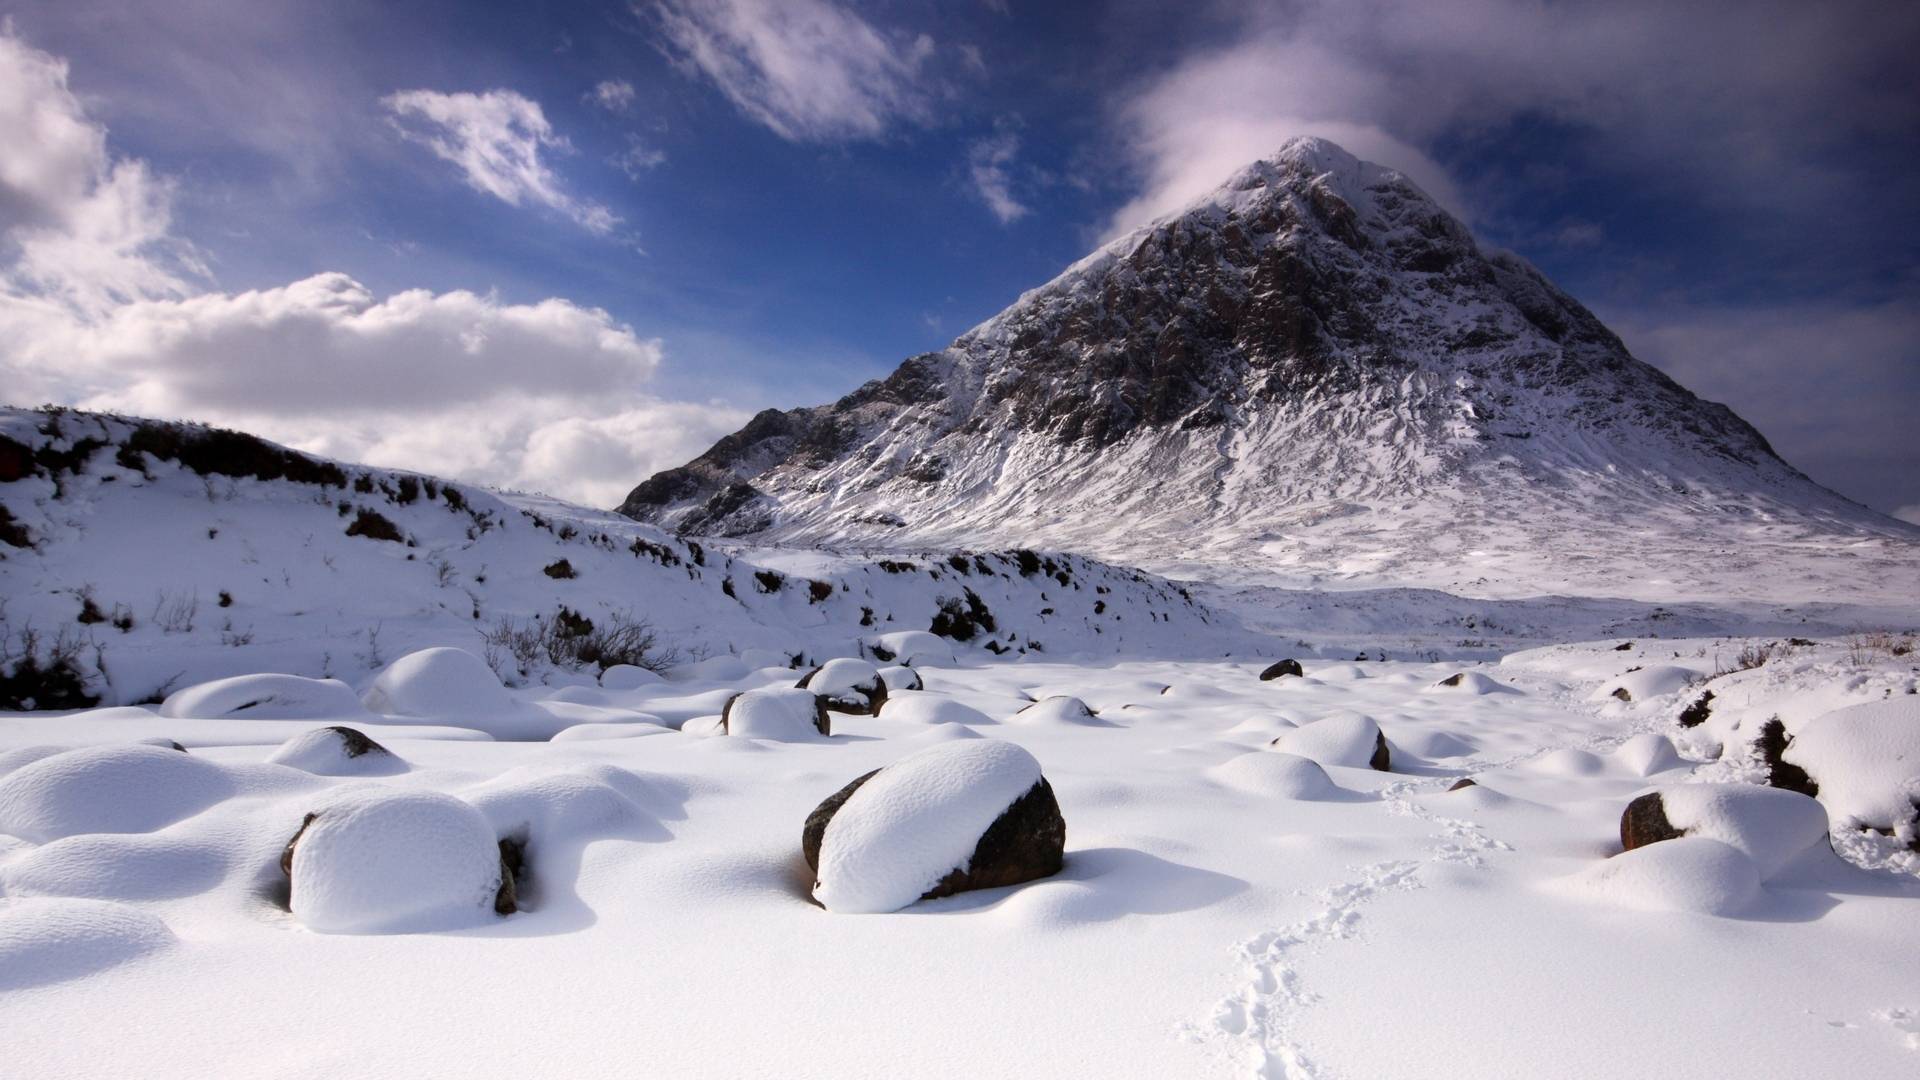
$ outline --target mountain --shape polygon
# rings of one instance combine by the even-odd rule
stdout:
[[[646,659],[656,666],[735,656],[754,665],[879,652],[874,646],[888,633],[933,630],[953,640],[960,656],[979,648],[1007,657],[1111,656],[1125,649],[1216,658],[1257,640],[1167,581],[1074,556],[1027,551],[914,553],[876,560],[807,553],[772,560],[743,557],[599,510],[407,472],[331,462],[232,431],[62,409],[0,409],[0,709],[139,701],[208,679],[264,670],[363,681],[396,656],[430,646],[456,646],[484,656],[508,683],[581,680],[597,671],[576,645],[611,640],[624,649],[652,636]],[[536,640],[523,633],[550,627],[587,636]],[[51,669],[74,676],[57,687],[40,676]]]
[[[1515,254],[1483,249],[1466,228],[1398,171],[1359,160],[1325,139],[1299,138],[1179,212],[1108,244],[939,352],[917,356],[831,405],[761,413],[692,462],[639,483],[618,512],[686,534],[865,549],[915,545],[1047,545],[1187,576],[1266,582],[1419,585],[1479,595],[1733,596],[1818,597],[1889,575],[1920,584],[1920,532],[1826,491],[1780,459],[1756,429],[1636,359],[1597,318]]]

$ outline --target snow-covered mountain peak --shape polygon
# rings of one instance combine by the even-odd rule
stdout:
[[[1104,246],[937,353],[924,354],[829,406],[766,412],[687,466],[650,477],[621,506],[622,513],[689,533],[871,548],[938,543],[1040,543],[1179,572],[1229,564],[1282,578],[1427,585],[1485,593],[1725,592],[1702,567],[1757,543],[1838,559],[1841,543],[1892,544],[1902,566],[1914,562],[1913,530],[1831,494],[1783,463],[1750,425],[1633,358],[1613,333],[1518,255],[1482,250],[1468,229],[1398,171],[1361,161],[1324,139],[1294,139],[1179,212]],[[1623,582],[1655,566],[1658,585]]]

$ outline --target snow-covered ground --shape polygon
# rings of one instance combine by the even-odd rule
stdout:
[[[1838,855],[1800,825],[1750,824],[1670,794],[1672,822],[1694,834],[1620,854],[1620,813],[1637,794],[1703,781],[1747,783],[1764,774],[1742,739],[1772,709],[1795,731],[1845,706],[1914,699],[1914,654],[1851,656],[1843,643],[1778,648],[1763,666],[1720,676],[1748,642],[1668,640],[1540,648],[1491,664],[1306,661],[1305,676],[1259,680],[1259,662],[1004,659],[973,649],[916,668],[927,690],[894,692],[877,716],[832,713],[831,736],[792,741],[692,732],[735,691],[797,682],[785,667],[603,688],[501,690],[510,711],[570,706],[593,737],[507,743],[470,728],[473,702],[420,670],[397,680],[421,716],[196,717],[180,706],[10,719],[0,726],[0,1010],[7,1075],[752,1076],[1902,1076],[1920,1067],[1920,881],[1905,843],[1833,817]],[[1052,786],[1066,823],[1065,866],[1056,877],[871,914],[832,913],[814,904],[799,840],[809,810],[855,777],[956,739],[1022,746]],[[352,726],[392,752],[367,768],[302,734],[335,722]],[[495,915],[495,835],[524,845],[516,913]],[[1354,764],[1342,732],[1367,721],[1386,736],[1390,772]],[[1691,729],[1675,717],[1709,687],[1725,704]],[[291,859],[292,891],[280,857],[316,810]],[[1001,803],[1031,777],[997,779]]]
[[[1746,573],[1742,591],[1637,583],[1617,594],[1491,598],[1392,586],[1324,591],[1253,576],[1176,581],[1055,551],[851,553],[694,543],[607,513],[233,443],[111,417],[4,411],[0,424],[0,689],[42,708],[0,719],[0,1076],[1034,1076],[1897,1076],[1920,1070],[1920,860],[1909,810],[1920,803],[1920,602],[1872,558],[1823,551],[1847,587]],[[1018,883],[915,901],[976,875]],[[651,668],[576,654],[591,639]],[[606,637],[619,626],[652,631],[648,649]],[[1260,676],[1286,657],[1304,673]]]

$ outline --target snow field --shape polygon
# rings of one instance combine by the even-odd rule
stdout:
[[[1093,1074],[1123,1076],[1554,1075],[1574,1058],[1603,1075],[1902,1074],[1916,1060],[1908,1043],[1920,884],[1827,856],[1763,872],[1766,859],[1808,836],[1804,811],[1778,818],[1687,792],[1740,766],[1738,747],[1702,755],[1712,722],[1684,732],[1673,717],[1705,683],[1633,703],[1587,699],[1642,658],[1607,644],[1559,649],[1486,671],[1521,694],[1430,693],[1461,664],[1306,662],[1308,678],[1259,683],[1260,662],[987,660],[917,667],[929,689],[893,694],[879,716],[835,715],[831,738],[703,738],[640,719],[713,716],[732,693],[791,690],[798,672],[758,669],[731,681],[688,678],[597,692],[632,724],[586,722],[595,735],[630,727],[642,737],[499,741],[448,725],[364,724],[410,768],[393,776],[330,778],[264,762],[319,722],[223,719],[187,752],[121,745],[46,752],[64,716],[0,726],[0,793],[52,763],[161,755],[206,766],[227,793],[196,809],[131,803],[139,832],[0,837],[0,1007],[12,1066],[31,1076],[202,1076],[210,1059],[252,1075],[300,1075],[353,1031],[351,1058],[392,1077],[507,1069],[585,1075],[954,1075],[954,1061],[929,1048],[964,1045],[967,1075]],[[951,819],[999,812],[1030,776],[1028,760],[1050,780],[1069,828],[1062,872],[1024,885],[914,903],[928,874],[978,839]],[[302,907],[298,843],[289,913],[277,860],[306,814],[334,806],[394,807],[311,851],[397,860],[405,869],[370,882],[341,860],[314,880],[337,904]],[[1392,745],[1391,771],[1288,754],[1273,739],[1367,717]],[[819,801],[874,769],[896,789],[856,790],[825,838],[820,909],[799,850],[801,824]],[[1619,854],[1619,815],[1651,783],[1674,795],[1673,823],[1690,835]],[[116,708],[106,725],[128,742],[217,722]],[[522,845],[527,862],[514,915],[493,914],[501,837]],[[1106,725],[1011,722],[1020,711],[1059,696],[1093,705]],[[1856,682],[1832,661],[1809,656],[1786,697]],[[1897,672],[1870,673],[1818,714],[1880,697]],[[150,1021],[79,1043],[74,1033],[105,1030],[99,1002]],[[959,770],[947,755],[981,755],[977,785],[942,788]],[[533,709],[566,688],[504,689],[513,708]],[[68,810],[38,779],[28,789],[53,821]],[[1513,1025],[1553,1000],[1551,1033]],[[1646,1027],[1647,1009],[1689,1022]],[[310,934],[307,917],[350,932]],[[925,809],[935,828],[902,830]],[[1674,768],[1659,740],[1687,751]],[[827,866],[859,870],[832,885]],[[895,1020],[872,1025],[876,999]]]

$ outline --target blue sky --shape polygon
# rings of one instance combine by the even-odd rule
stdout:
[[[653,469],[678,463],[758,408],[826,402],[914,353],[939,347],[1118,230],[1173,208],[1295,132],[1321,134],[1412,175],[1465,218],[1485,243],[1517,249],[1608,320],[1641,356],[1746,416],[1814,478],[1881,509],[1920,515],[1920,456],[1909,431],[1920,388],[1920,191],[1912,174],[1920,125],[1919,20],[1910,6],[1875,3],[1575,4],[1496,0],[1188,4],[748,0],[549,4],[15,2],[0,49],[0,132],[14,150],[0,169],[0,227],[5,233],[0,356],[16,401],[52,400],[233,423],[322,452],[608,502]]]

